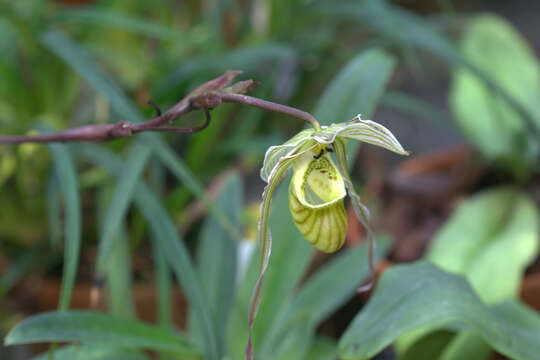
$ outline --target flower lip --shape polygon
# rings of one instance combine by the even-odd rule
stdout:
[[[321,146],[317,146],[313,150],[309,150],[305,152],[295,160],[293,164],[294,168],[292,184],[295,193],[300,203],[305,206],[313,209],[326,207],[339,201],[346,196],[346,191],[343,179],[328,153],[324,149],[320,149],[325,153],[318,157],[317,151]]]
[[[342,246],[345,240],[347,229],[347,217],[343,200],[346,195],[346,187],[342,176],[326,149],[326,145],[317,144],[313,149],[304,153],[293,161],[293,176],[289,186],[289,207],[294,223],[304,238],[320,251],[330,253],[339,250]]]

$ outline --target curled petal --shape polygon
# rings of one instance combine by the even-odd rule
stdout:
[[[343,179],[328,153],[324,154],[325,149],[321,147],[320,154],[310,151],[295,160],[293,177],[289,187],[289,207],[295,224],[303,236],[318,249],[325,252],[335,252],[344,244],[347,226],[347,219],[343,202],[346,192]]]
[[[396,153],[403,155],[409,155],[408,151],[404,150],[402,146],[392,133],[387,128],[382,125],[370,120],[363,120],[358,116],[351,121],[343,123],[334,124],[317,132],[312,136],[317,142],[325,144],[334,143],[338,137],[357,140],[380,146]]]
[[[306,206],[300,202],[294,191],[294,187],[291,182],[289,189],[289,206],[293,220],[302,235],[313,245],[318,249],[324,252],[330,253],[339,250],[344,243],[347,229],[347,218],[344,206],[343,199],[324,207],[313,208]]]
[[[291,156],[293,154],[297,154],[301,148],[314,143],[313,139],[311,139],[311,135],[314,133],[314,129],[306,129],[284,143],[284,144],[276,146],[271,146],[266,152],[262,168],[261,167],[260,175],[263,180],[268,183],[272,173],[276,168],[279,162],[282,158]]]

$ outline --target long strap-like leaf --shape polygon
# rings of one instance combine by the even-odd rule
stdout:
[[[76,175],[75,169],[68,148],[60,144],[50,144],[48,147],[53,157],[56,174],[64,201],[65,211],[64,242],[64,265],[60,298],[58,308],[65,311],[69,306],[77,272],[81,240],[81,230],[80,205]]]
[[[212,359],[219,359],[217,329],[207,296],[200,285],[200,281],[192,263],[188,251],[178,233],[174,224],[169,215],[145,183],[139,181],[135,191],[135,203],[148,222],[153,234],[152,239],[159,242],[158,246],[165,256],[169,265],[175,274],[185,293],[188,300],[194,311],[205,342],[204,346],[205,358]],[[121,160],[113,154],[93,144],[86,144],[74,146],[78,153],[90,161],[102,166],[117,176],[121,176]]]

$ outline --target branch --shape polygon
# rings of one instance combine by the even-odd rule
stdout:
[[[0,135],[0,144],[39,143],[84,141],[99,142],[108,141],[124,137],[132,136],[133,134],[145,131],[160,131],[182,133],[193,133],[205,129],[210,123],[211,119],[209,110],[218,107],[224,102],[234,102],[294,117],[311,123],[316,129],[320,129],[319,123],[312,115],[301,110],[249,96],[243,95],[260,85],[252,80],[241,81],[227,87],[241,71],[229,70],[219,77],[202,84],[194,90],[163,114],[159,108],[153,101],[147,102],[156,108],[158,116],[142,123],[133,123],[126,121],[110,124],[100,124],[78,127],[52,134],[45,134],[30,136],[10,136]],[[203,110],[205,114],[205,123],[199,126],[186,128],[168,125],[194,110]]]
[[[313,115],[307,112],[294,108],[253,97],[241,94],[232,93],[220,94],[220,96],[222,101],[227,102],[234,102],[256,107],[261,109],[283,114],[303,120],[311,124],[316,130],[320,130],[320,125]]]

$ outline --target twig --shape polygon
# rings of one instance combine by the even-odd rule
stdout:
[[[275,103],[249,96],[240,94],[228,93],[230,94],[221,94],[221,100],[225,102],[234,102],[256,107],[262,109],[274,112],[283,114],[303,120],[313,125],[316,130],[320,130],[320,125],[313,115],[307,112],[294,108],[280,104]]]
[[[158,116],[161,116],[162,115],[161,110],[157,104],[152,100],[151,99],[147,101],[148,104],[154,107]]]
[[[203,130],[210,124],[211,118],[209,110],[218,107],[224,102],[233,102],[255,107],[301,119],[312,124],[316,129],[320,129],[320,125],[312,115],[301,110],[253,97],[244,94],[255,88],[260,84],[251,80],[241,81],[227,87],[241,71],[229,70],[219,77],[202,84],[162,115],[160,107],[151,100],[147,102],[156,109],[158,116],[142,123],[132,123],[128,121],[123,121],[113,124],[100,124],[78,127],[52,134],[46,134],[27,136],[12,136],[0,135],[0,144],[38,143],[83,141],[100,142],[131,136],[136,133],[147,131],[159,131],[183,133],[193,133]],[[205,123],[199,126],[191,127],[180,127],[168,125],[194,110],[202,109],[205,114]]]

